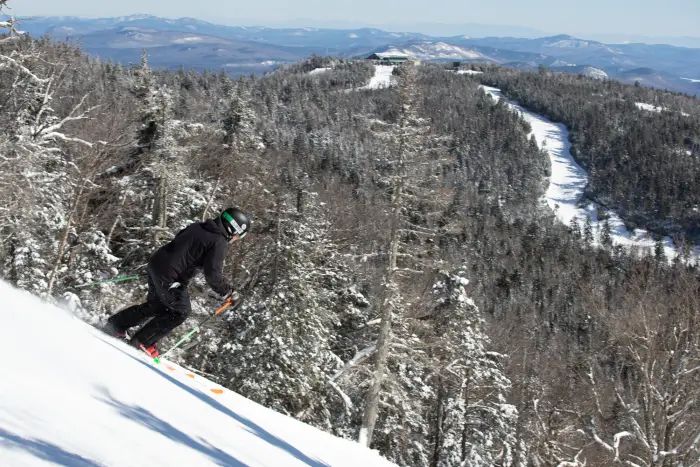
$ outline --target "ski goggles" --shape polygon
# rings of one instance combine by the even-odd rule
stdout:
[[[239,238],[244,238],[247,233],[247,226],[244,224],[243,226],[239,225],[236,221],[231,215],[225,212],[221,214],[225,220],[231,224]]]

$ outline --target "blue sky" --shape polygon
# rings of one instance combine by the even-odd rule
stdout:
[[[263,25],[327,26],[332,27],[366,25],[425,25],[432,23],[458,24],[475,23],[518,26],[532,28],[545,32],[578,34],[585,33],[631,34],[643,36],[700,36],[700,0],[550,0],[357,0],[341,2],[330,0],[278,0],[235,2],[220,0],[122,0],[118,1],[88,0],[9,0],[14,15],[55,15],[96,17],[128,15],[142,13],[168,17],[192,17],[224,24]]]

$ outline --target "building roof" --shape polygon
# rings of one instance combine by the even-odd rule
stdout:
[[[390,50],[390,51],[372,54],[369,58],[376,57],[379,59],[401,59],[410,60],[410,55],[394,50]]]

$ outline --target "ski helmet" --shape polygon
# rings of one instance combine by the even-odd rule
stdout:
[[[250,230],[252,222],[249,216],[237,208],[229,208],[222,212],[220,216],[221,221],[230,239],[236,235],[239,235],[239,238],[243,238],[247,233]]]

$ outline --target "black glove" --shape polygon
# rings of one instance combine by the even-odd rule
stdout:
[[[228,289],[226,293],[224,294],[219,294],[218,292],[211,290],[209,294],[212,297],[220,301],[225,301],[230,299],[234,295],[234,291],[233,287],[229,285],[227,288]]]

